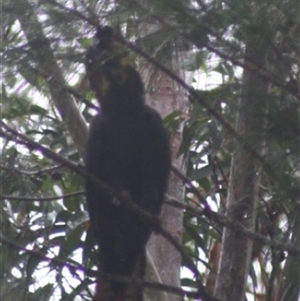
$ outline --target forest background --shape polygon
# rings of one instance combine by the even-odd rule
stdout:
[[[120,38],[135,59],[146,86],[148,104],[157,109],[163,117],[171,138],[173,163],[168,192],[162,214],[161,230],[151,238],[148,247],[147,280],[139,284],[144,285],[147,300],[205,300],[240,301],[245,300],[272,301],[298,301],[300,294],[300,169],[300,5],[298,0],[209,0],[70,0],[66,1],[44,0],[3,0],[1,4],[1,80],[2,86],[0,104],[1,123],[0,254],[0,299],[17,301],[92,300],[94,286],[96,258],[85,201],[82,166],[89,122],[100,109],[88,85],[83,64],[85,51],[91,43],[97,24],[113,26],[124,39]]]

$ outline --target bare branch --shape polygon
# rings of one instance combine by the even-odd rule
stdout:
[[[291,254],[295,256],[300,256],[300,249],[289,243],[284,243],[271,239],[252,231],[247,229],[246,227],[232,219],[231,219],[226,216],[213,211],[208,207],[203,208],[205,209],[198,209],[192,206],[183,203],[170,197],[164,202],[167,204],[181,208],[186,210],[196,216],[205,216],[210,219],[222,226],[226,227],[233,231],[237,233],[242,234],[260,244],[264,245],[269,246],[282,251],[286,251]]]
[[[31,250],[21,246],[14,242],[8,239],[0,232],[0,241],[4,244],[10,247],[31,255],[35,257],[43,260],[49,262],[52,266],[67,267],[73,275],[76,271],[80,271],[91,277],[96,277],[100,274],[103,278],[124,283],[132,283],[138,286],[145,287],[152,289],[160,290],[168,292],[173,294],[195,299],[201,298],[205,301],[221,301],[215,298],[210,295],[202,288],[196,292],[192,292],[184,290],[180,288],[166,285],[158,283],[143,281],[137,279],[133,279],[128,277],[124,277],[102,273],[94,270],[88,269],[83,266],[79,264],[75,264],[63,261],[56,258],[51,258],[37,251]]]
[[[72,197],[83,196],[85,192],[82,190],[83,191],[78,191],[58,196],[46,197],[39,197],[41,198],[35,197],[18,197],[6,195],[0,195],[0,199],[4,200],[17,201],[37,201],[41,202],[46,201],[53,201],[57,200],[70,198]]]

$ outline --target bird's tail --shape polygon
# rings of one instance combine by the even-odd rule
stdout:
[[[140,257],[135,266],[135,268],[132,274],[126,276],[122,275],[126,281],[124,287],[122,284],[122,289],[116,290],[116,286],[119,287],[121,282],[113,281],[109,279],[103,274],[98,277],[96,287],[96,292],[93,301],[143,301],[143,288],[141,284],[136,282],[136,280],[140,281],[143,280],[145,272],[145,256],[140,256]],[[119,276],[121,275],[116,275],[116,279]],[[111,275],[111,279],[115,276]]]

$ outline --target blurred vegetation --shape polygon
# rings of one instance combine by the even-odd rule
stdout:
[[[264,97],[268,105],[266,141],[267,153],[263,159],[272,169],[274,174],[264,171],[259,191],[260,199],[257,223],[257,233],[284,244],[289,243],[300,249],[299,189],[300,151],[300,30],[299,3],[295,0],[245,1],[229,0],[225,1],[147,0],[100,1],[92,0],[37,0],[30,2],[45,36],[50,44],[53,55],[65,79],[65,86],[75,100],[81,113],[88,123],[97,112],[97,104],[86,83],[83,64],[85,50],[92,41],[95,23],[109,24],[120,31],[125,37],[162,64],[175,53],[182,57],[182,68],[193,76],[188,85],[193,85],[195,92],[189,99],[188,117],[177,109],[164,119],[171,133],[178,130],[183,119],[182,142],[179,153],[187,158],[187,176],[215,212],[224,213],[228,184],[231,157],[235,147],[234,138],[202,103],[201,98],[233,128],[241,92],[241,77],[243,69],[251,70],[270,85],[269,94]],[[1,149],[0,274],[0,299],[21,301],[49,300],[92,300],[94,276],[91,270],[95,268],[95,249],[87,215],[82,177],[60,162],[56,162],[37,150],[20,144],[18,137],[4,131],[0,132]],[[27,0],[10,1],[3,0],[1,18],[1,52],[2,88],[0,98],[0,110],[2,122],[56,153],[78,164],[84,164],[65,124],[49,92],[46,76],[37,61],[34,52],[19,19],[26,11]],[[299,257],[267,245],[255,243],[252,264],[247,288],[249,300],[295,301],[299,290]],[[209,291],[212,279],[216,277],[217,251],[221,238],[222,226],[204,214],[196,215],[196,211],[185,209],[183,247],[196,264]],[[259,37],[269,45],[265,66],[255,66],[244,57],[245,41],[252,36]],[[196,210],[204,207],[191,188],[187,187],[184,202]],[[196,281],[183,273],[182,286],[195,290]],[[144,58],[137,57],[140,68],[147,68]],[[220,85],[208,79],[204,75],[220,79]],[[154,28],[149,33],[144,30],[147,26]],[[34,26],[34,22],[28,17],[28,24]],[[151,80],[146,85],[151,93]]]

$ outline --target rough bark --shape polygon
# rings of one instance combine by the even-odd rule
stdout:
[[[180,277],[181,257],[177,250],[167,241],[160,235],[153,234],[148,244],[148,249],[155,268],[158,273],[162,283],[173,286],[180,286]],[[171,79],[161,72],[157,72],[154,83],[152,83],[155,88],[155,93],[149,96],[148,103],[153,107],[158,110],[163,117],[167,115],[176,109],[181,110],[183,113],[187,106],[187,99]],[[183,210],[171,206],[164,205],[162,210],[161,217],[163,227],[176,238],[181,242],[183,229]],[[181,180],[180,181],[172,172],[169,179],[168,194],[178,200],[182,200],[184,195],[184,186]],[[179,169],[185,169],[182,157],[176,158],[177,152],[181,142],[181,133],[179,132],[171,136],[172,163]],[[171,300],[178,301],[183,299],[179,296],[171,295],[167,297],[165,294],[164,300]],[[149,291],[147,300],[159,300]],[[151,269],[146,270],[151,274]],[[148,273],[147,277],[149,279],[150,275]]]
[[[250,230],[254,230],[256,215],[256,209],[258,198],[258,192],[260,176],[260,166],[256,159],[240,143],[236,145],[231,164],[231,168],[228,199],[226,212],[227,216],[234,219],[242,224]],[[223,301],[243,301],[245,296],[246,283],[248,275],[252,249],[252,241],[242,235],[225,228],[223,232],[221,257],[215,291],[216,297]],[[258,154],[262,155],[264,151],[264,130],[265,126],[266,98],[268,91],[268,83],[252,72],[244,70],[242,81],[242,93],[238,107],[238,112],[236,120],[236,130],[244,139],[247,144],[255,150]],[[253,36],[246,44],[245,64],[254,63],[258,68],[264,66],[265,54],[266,50],[263,41]]]
[[[62,119],[66,125],[71,136],[80,154],[84,154],[85,145],[88,129],[83,117],[79,111],[74,100],[67,91],[65,81],[61,70],[55,58],[49,41],[44,34],[36,13],[30,3],[26,0],[21,0],[13,3],[15,12],[27,39],[30,48],[31,54],[37,64],[39,71],[43,76],[47,84],[52,100]]]

